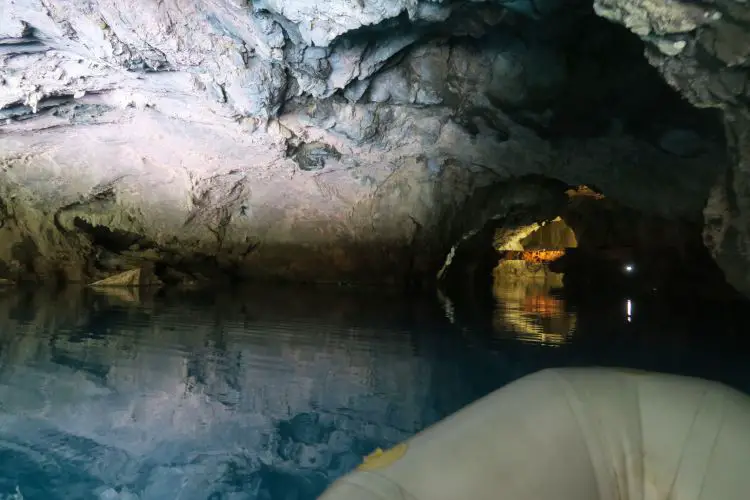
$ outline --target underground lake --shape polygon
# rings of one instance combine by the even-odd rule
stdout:
[[[486,500],[468,474],[482,464],[513,500],[636,499],[745,500],[750,483],[750,370],[746,338],[750,297],[750,2],[732,0],[0,0],[0,500],[316,500],[348,500],[352,480],[382,478],[367,500]],[[434,429],[455,429],[475,418],[507,439],[498,444],[482,439],[456,456],[453,473],[425,466],[461,447],[456,432],[437,448],[420,447]],[[518,396],[532,406],[555,401],[580,416],[592,393],[605,398],[589,420],[566,419],[564,411],[523,411],[509,418],[516,404],[490,405],[533,385],[549,397]],[[668,464],[666,438],[693,412],[676,459]],[[610,425],[611,436],[595,431],[625,415],[617,398],[637,403],[629,425]],[[539,448],[539,456],[519,459],[508,442],[523,437]],[[406,479],[433,485],[438,495],[402,492]],[[587,456],[545,453],[562,440]],[[579,463],[597,471],[576,482],[567,475]],[[581,373],[590,379],[583,385],[560,382]],[[396,456],[401,460],[384,472],[372,470]],[[650,467],[660,459],[667,472],[657,476]],[[491,470],[499,455],[511,462]]]
[[[354,469],[373,450],[392,446],[507,383],[544,368],[571,366],[613,366],[695,376],[720,381],[750,394],[750,376],[744,348],[747,304],[721,303],[685,298],[685,306],[648,296],[636,299],[608,294],[596,300],[567,299],[550,273],[542,279],[537,275],[497,282],[487,300],[465,304],[444,294],[424,295],[326,287],[269,285],[222,292],[161,291],[119,288],[52,291],[6,289],[0,293],[0,499],[192,500],[219,499],[314,500],[332,480]]]

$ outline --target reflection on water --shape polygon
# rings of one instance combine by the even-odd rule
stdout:
[[[402,298],[288,289],[251,291],[240,298],[201,296],[149,299],[112,288],[109,295],[76,291],[57,296],[8,292],[0,296],[0,499],[20,488],[23,498],[256,499],[313,499],[330,481],[353,468],[376,447],[391,447],[476,396],[458,378],[446,383],[438,358],[415,332],[414,325],[430,326],[431,309]]]
[[[624,321],[623,304],[575,315],[546,293],[554,283],[542,280],[508,281],[495,289],[498,307],[472,310],[459,307],[449,322],[437,302],[368,292],[273,288],[220,295],[179,294],[157,297],[114,289],[107,293],[71,290],[59,295],[0,290],[0,497],[24,499],[180,500],[313,500],[331,480],[351,470],[374,448],[391,446],[510,380],[549,366],[605,364],[676,372],[719,379],[750,391],[750,379],[741,349],[694,334],[690,327],[730,331],[731,325],[702,324],[693,318],[649,314],[648,308],[639,306],[631,324]]]
[[[565,302],[552,295],[552,290],[562,288],[562,274],[549,272],[544,264],[537,264],[519,260],[503,260],[495,267],[493,293],[496,303],[493,321],[493,329],[498,336],[505,337],[510,336],[520,341],[552,345],[558,345],[569,341],[575,329],[576,323],[576,313],[566,311]]]

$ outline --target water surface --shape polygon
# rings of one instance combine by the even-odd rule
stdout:
[[[182,293],[156,297],[127,291],[68,290],[63,293],[0,291],[0,499],[313,500],[334,479],[349,471],[374,448],[391,446],[496,388],[535,370],[553,366],[616,365],[695,375],[720,380],[750,392],[750,370],[745,367],[740,318],[692,305],[688,311],[645,304],[610,303],[589,308],[572,306],[543,286],[533,284],[499,287],[494,303],[438,297],[412,298],[369,291],[266,287],[221,294]]]

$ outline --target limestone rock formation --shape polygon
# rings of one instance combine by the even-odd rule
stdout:
[[[317,281],[400,283],[416,277],[434,276],[452,245],[469,225],[480,226],[485,220],[472,220],[475,200],[523,175],[542,175],[573,184],[592,184],[627,206],[677,218],[699,218],[710,189],[727,164],[721,132],[715,134],[711,113],[694,110],[669,91],[643,59],[638,38],[594,15],[589,2],[536,1],[434,2],[415,0],[267,0],[253,1],[13,0],[0,10],[0,279],[90,281],[150,263],[165,282],[253,277]],[[746,99],[747,47],[733,37],[747,20],[747,6],[731,0],[718,1],[709,9],[695,3],[666,6],[651,0],[597,0],[596,13],[627,25],[650,44],[647,56],[669,81],[699,106],[732,106],[731,131],[747,119],[739,107]],[[730,271],[731,233],[746,239],[747,227],[724,217],[729,228],[716,244],[718,261]],[[742,176],[727,176],[730,192],[742,190]],[[707,48],[721,65],[704,63],[696,56]],[[738,205],[729,211],[739,216],[749,213]]]
[[[154,277],[151,269],[143,268],[139,268],[126,271],[118,274],[95,282],[89,285],[93,287],[142,287],[157,286],[161,284],[159,280]]]

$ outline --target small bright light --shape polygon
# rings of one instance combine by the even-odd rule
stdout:
[[[630,299],[626,299],[626,318],[628,322],[632,322],[632,303]]]
[[[624,269],[627,273],[631,273],[634,269],[634,267],[632,264],[629,264],[625,265]]]

